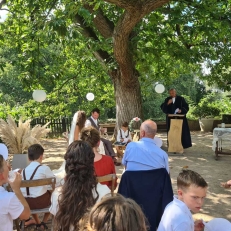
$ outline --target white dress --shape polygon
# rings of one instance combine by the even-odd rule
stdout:
[[[57,187],[53,193],[52,192],[51,201],[51,206],[49,210],[51,214],[55,216],[58,210],[58,199],[61,193],[62,187],[58,187],[58,189]],[[101,200],[103,197],[111,192],[109,188],[108,187],[108,186],[100,184],[101,183],[98,183],[96,189],[99,195],[99,197],[97,201],[97,202],[101,201]],[[93,196],[96,197],[96,193],[97,192],[93,191]]]

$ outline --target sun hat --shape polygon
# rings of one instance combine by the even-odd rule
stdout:
[[[215,218],[213,219],[207,223],[203,222],[205,226],[204,229],[204,231],[231,231],[231,224],[228,220],[221,218]]]
[[[8,158],[8,150],[6,145],[2,143],[0,143],[0,156],[1,154],[6,161]]]

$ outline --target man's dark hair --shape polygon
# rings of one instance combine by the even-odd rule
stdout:
[[[192,185],[195,185],[193,186],[204,188],[208,187],[208,185],[207,183],[201,175],[196,172],[189,170],[183,169],[179,174],[177,178],[177,185],[178,189],[182,189],[185,190]]]
[[[129,126],[128,122],[123,122],[122,125],[122,127],[128,127]]]
[[[31,145],[28,149],[28,156],[29,160],[33,161],[39,159],[40,156],[43,155],[44,151],[43,147],[39,144],[33,144],[35,145]]]
[[[100,110],[97,108],[95,108],[91,111],[92,113],[97,112],[99,114],[100,114]]]

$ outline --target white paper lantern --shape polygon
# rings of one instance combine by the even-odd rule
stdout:
[[[43,90],[34,90],[33,94],[32,95],[34,100],[38,102],[43,102],[46,98],[46,92]]]
[[[86,97],[88,101],[93,101],[95,97],[93,93],[87,93]]]
[[[165,88],[163,84],[157,84],[155,87],[155,91],[158,93],[163,93],[165,90]]]

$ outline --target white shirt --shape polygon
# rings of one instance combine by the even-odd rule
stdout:
[[[24,209],[24,207],[16,196],[13,192],[7,192],[1,185],[0,188],[0,231],[12,231],[13,229],[13,220],[19,217],[23,211]]]
[[[122,160],[122,164],[126,167],[126,171],[134,171],[151,170],[163,168],[167,168],[166,169],[169,174],[169,170],[168,157],[167,153],[160,148],[156,145],[154,140],[153,139],[144,137],[140,141],[127,143],[128,144],[125,150],[124,156]]]
[[[51,190],[49,186],[39,186],[35,187],[31,187],[29,188],[30,196],[27,196],[26,188],[21,188],[21,191],[24,197],[30,197],[35,198],[41,196],[47,192],[47,190]],[[49,167],[45,165],[41,165],[37,170],[33,178],[33,180],[37,179],[41,179],[55,177],[55,176]],[[24,181],[23,175],[23,171],[25,171],[26,180],[29,180],[35,169],[40,163],[36,161],[33,161],[22,171],[21,176],[22,174],[22,178]]]
[[[51,206],[49,210],[51,214],[53,214],[55,216],[58,210],[58,200],[61,193],[62,187],[58,187],[58,189],[57,187],[53,193],[52,192],[51,201]],[[96,189],[99,195],[99,197],[97,201],[98,203],[102,198],[103,197],[111,192],[109,188],[108,187],[108,186],[100,184],[101,183],[98,183]],[[97,196],[95,191],[93,191],[93,194],[94,198]]]
[[[189,209],[186,205],[185,203],[180,200],[175,196],[174,197],[173,201],[169,203],[166,207],[157,231],[194,231],[194,223],[192,215]]]
[[[91,121],[87,119],[85,123],[85,127],[87,127],[92,126],[92,125]],[[98,123],[98,120],[95,120],[91,115],[91,118],[97,127]]]
[[[120,142],[120,140],[123,139],[125,140],[122,142],[127,143],[129,139],[131,141],[132,141],[131,134],[129,130],[128,129],[125,133],[122,129],[119,129],[117,133],[117,141]],[[122,139],[121,137],[121,133],[122,135]],[[128,133],[129,131],[129,135]]]

